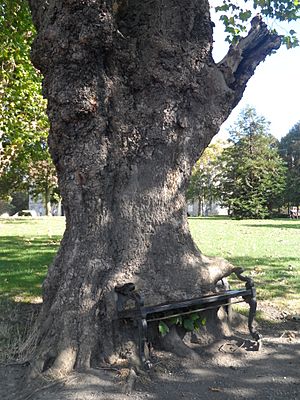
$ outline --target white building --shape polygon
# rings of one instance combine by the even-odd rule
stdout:
[[[189,216],[194,216],[192,217],[201,216],[227,216],[228,214],[228,208],[224,207],[222,207],[216,202],[204,202],[201,204],[199,204],[199,199],[195,199],[192,201],[188,201],[187,204],[187,212]]]
[[[42,197],[40,194],[37,198],[33,198],[30,194],[29,196],[29,200],[28,209],[36,212],[37,216],[45,216],[46,212],[44,202]],[[61,202],[57,203],[52,203],[51,206],[51,215],[54,216],[60,216],[64,215]]]

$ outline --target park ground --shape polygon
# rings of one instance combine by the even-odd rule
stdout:
[[[114,368],[103,366],[87,373],[38,380],[31,384],[26,384],[23,379],[28,365],[22,363],[22,342],[29,331],[39,307],[42,281],[57,249],[64,227],[64,219],[52,218],[0,220],[0,351],[0,399],[7,400],[68,400],[151,399],[155,400],[182,399],[266,399],[275,400],[284,398],[290,400],[300,400],[300,258],[299,254],[300,236],[300,221],[287,219],[277,220],[248,220],[234,221],[224,218],[190,218],[190,226],[195,241],[205,255],[224,257],[236,265],[243,266],[254,279],[258,289],[258,310],[257,321],[264,338],[261,351],[254,351],[242,318],[233,330],[232,335],[201,350],[197,360],[179,359],[168,353],[155,352],[154,367],[148,374],[137,373],[125,365]],[[236,282],[232,280],[231,285],[235,286]]]

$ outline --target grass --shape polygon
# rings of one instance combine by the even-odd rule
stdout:
[[[8,362],[12,360],[24,361],[29,350],[24,348],[25,340],[29,338],[32,331],[33,325],[38,313],[39,308],[39,304],[34,304],[17,302],[5,299],[1,299],[0,304],[0,364]]]
[[[245,267],[248,273],[254,277],[258,289],[259,305],[262,299],[277,305],[281,308],[296,313],[300,313],[300,221],[294,220],[246,220],[236,221],[225,218],[189,218],[190,228],[195,241],[204,254],[211,256],[219,256],[227,259],[235,265]],[[13,359],[22,360],[22,347],[39,309],[39,304],[31,304],[41,302],[41,287],[48,268],[56,253],[64,230],[64,218],[57,217],[53,218],[36,218],[0,219],[0,363]]]
[[[258,289],[258,296],[260,300],[269,300],[274,304],[300,312],[300,221],[285,219],[263,220],[232,220],[224,218],[191,218],[189,222],[192,234],[197,245],[205,255],[223,257],[235,265],[244,267],[248,274],[252,275]]]
[[[225,258],[236,265],[244,267],[253,277],[258,287],[258,295],[260,299],[270,300],[284,307],[300,308],[300,221],[284,219],[279,220],[230,220],[226,218],[190,218],[189,223],[195,241],[203,253],[210,256],[219,256]],[[64,219],[59,217],[53,218],[41,218],[33,219],[29,218],[7,219],[0,219],[0,298],[9,300],[34,302],[41,295],[41,285],[50,264],[57,250],[64,228]]]
[[[41,294],[41,286],[47,271],[48,267],[57,251],[64,228],[64,218],[56,217],[52,219],[46,218],[33,219],[29,218],[8,219],[0,219],[0,298],[3,299],[19,301],[35,301]]]
[[[56,253],[64,228],[64,218],[43,218],[35,219],[29,218],[7,219],[0,219],[0,363],[14,359],[23,360],[22,350],[25,339],[31,330],[39,308],[39,304],[28,304],[41,302],[41,286],[47,271],[48,267]]]

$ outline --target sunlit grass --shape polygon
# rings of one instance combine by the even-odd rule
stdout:
[[[225,218],[190,218],[189,223],[195,242],[204,254],[211,256],[219,256],[225,258],[235,265],[244,267],[254,279],[258,288],[258,297],[284,307],[298,308],[300,313],[300,221],[287,219],[277,220],[242,220],[238,221]],[[0,220],[0,298],[25,301],[32,301],[41,295],[41,286],[50,264],[57,251],[64,229],[64,218],[55,217],[33,219],[29,218]]]
[[[218,256],[225,258],[235,265],[243,267],[254,279],[258,288],[258,298],[265,300],[269,300],[281,306],[287,306],[300,311],[300,221],[287,219],[261,220],[236,220],[213,218],[191,218],[189,222],[193,237],[198,246],[205,255]]]
[[[47,272],[48,267],[57,251],[64,228],[64,218],[54,217],[56,218],[42,218],[34,219],[24,218],[0,220],[0,298],[18,299],[25,301],[32,301],[41,295],[41,286]]]

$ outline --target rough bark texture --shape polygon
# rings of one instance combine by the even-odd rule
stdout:
[[[281,43],[279,38],[269,34],[261,21],[250,32],[251,40],[244,39],[229,52],[228,58],[217,66],[212,59],[212,29],[208,2],[203,0],[125,1],[77,0],[31,0],[32,14],[38,33],[32,52],[33,63],[44,73],[44,94],[48,101],[48,113],[51,125],[49,146],[57,170],[66,218],[66,230],[57,256],[49,271],[43,287],[43,306],[37,324],[37,346],[34,369],[39,372],[49,368],[63,370],[89,367],[96,358],[110,359],[118,347],[118,334],[112,330],[115,308],[113,290],[115,285],[134,281],[149,303],[190,296],[211,287],[222,277],[231,273],[233,266],[224,261],[210,260],[201,254],[192,241],[186,220],[185,193],[191,168],[241,97],[247,81],[260,61]]]

